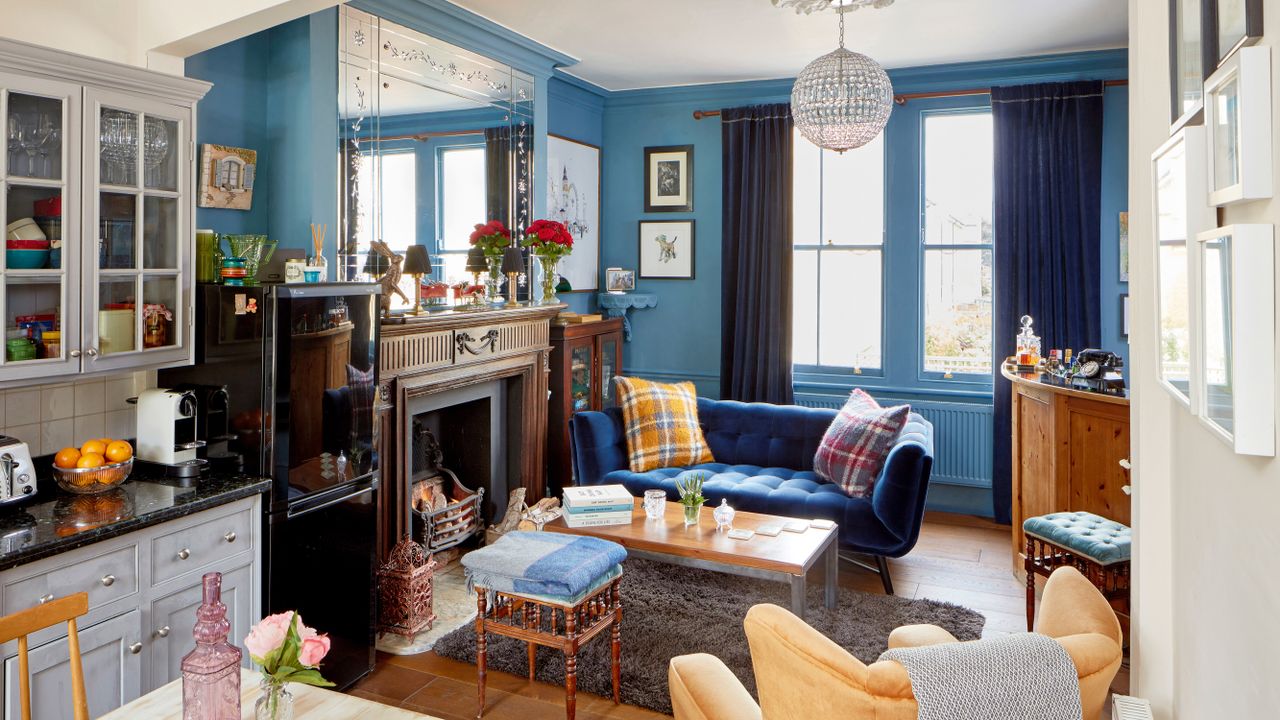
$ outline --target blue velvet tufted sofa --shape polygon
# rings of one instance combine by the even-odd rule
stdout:
[[[824,481],[813,472],[813,458],[822,436],[836,415],[834,410],[729,401],[717,401],[699,397],[698,404],[699,421],[716,461],[686,468],[670,467],[639,474],[629,470],[623,415],[618,408],[576,414],[570,421],[575,479],[578,485],[622,484],[636,497],[651,489],[664,489],[671,500],[678,499],[674,479],[687,472],[705,472],[704,496],[715,506],[725,497],[734,509],[802,518],[822,518],[838,522],[841,551],[874,555],[876,568],[849,558],[859,565],[879,572],[887,594],[893,591],[885,557],[901,557],[911,550],[918,538],[932,463],[933,426],[917,414],[912,413],[868,498],[849,498],[837,485]]]

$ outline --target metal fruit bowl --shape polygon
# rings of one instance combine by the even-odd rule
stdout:
[[[123,462],[106,464],[92,468],[65,468],[53,467],[54,478],[61,489],[76,494],[92,494],[101,493],[116,487],[129,477],[133,466],[133,457]]]

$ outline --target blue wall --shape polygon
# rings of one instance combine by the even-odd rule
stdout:
[[[601,147],[602,163],[607,161],[608,153],[604,153],[604,98],[573,79],[557,76],[548,81],[548,114],[547,129],[550,134]],[[569,293],[562,293],[558,296],[572,311],[583,313],[591,311],[595,304],[593,291],[577,291]],[[603,251],[607,242],[603,224],[607,211],[604,205],[604,199],[608,194],[605,188],[606,182],[602,173],[601,182],[601,218],[602,222],[600,264],[600,274],[597,287],[603,287],[603,269],[612,265],[607,264]],[[545,195],[544,185],[538,185],[534,191]]]
[[[1104,102],[1103,154],[1101,195],[1101,252],[1100,256],[1102,332],[1103,348],[1117,352],[1125,358],[1124,377],[1129,378],[1129,354],[1128,337],[1123,333],[1122,320],[1121,295],[1129,293],[1128,282],[1119,281],[1119,213],[1128,210],[1128,86],[1106,87]]]

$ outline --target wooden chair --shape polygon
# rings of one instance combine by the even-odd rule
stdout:
[[[21,720],[31,720],[31,694],[28,663],[28,635],[61,622],[67,622],[69,655],[72,679],[72,701],[74,720],[89,720],[82,665],[77,629],[76,618],[88,612],[88,595],[84,591],[73,595],[48,602],[29,609],[17,612],[0,618],[0,645],[16,638],[18,642]]]

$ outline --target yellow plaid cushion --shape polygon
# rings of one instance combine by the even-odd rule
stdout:
[[[643,472],[666,467],[685,467],[696,464],[714,462],[714,458],[701,430],[697,414],[696,391],[693,383],[663,384],[635,378],[616,377],[617,396],[624,416],[630,469],[634,472]]]

